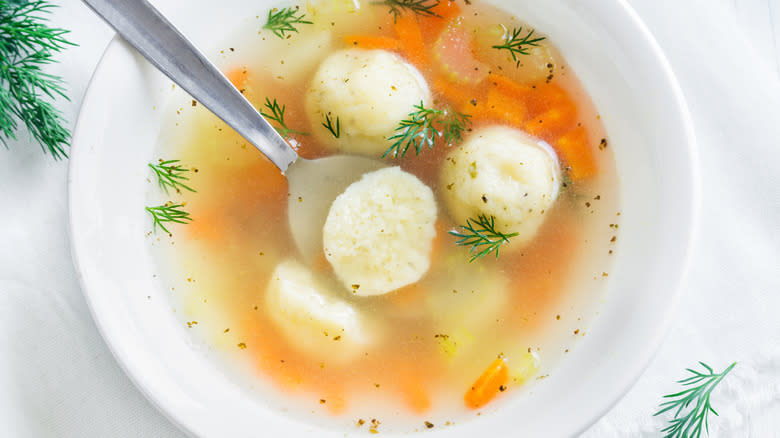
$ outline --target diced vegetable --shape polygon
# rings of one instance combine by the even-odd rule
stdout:
[[[525,130],[529,133],[535,136],[551,142],[560,135],[573,128],[575,124],[576,114],[576,108],[572,105],[563,105],[554,107],[534,117],[526,123]]]
[[[489,77],[490,85],[503,94],[511,98],[521,100],[527,100],[533,93],[534,89],[528,86],[516,82],[500,74],[491,73]]]
[[[501,392],[505,389],[509,379],[509,374],[507,364],[503,358],[500,357],[495,360],[490,365],[474,383],[466,393],[464,399],[467,406],[473,409],[479,408],[485,405],[491,401]]]
[[[512,30],[501,24],[487,24],[476,28],[475,33],[476,53],[479,53],[480,60],[492,66],[495,71],[501,71],[525,83],[532,83],[543,82],[552,75],[554,76],[558,62],[555,51],[546,40],[540,41],[533,45],[523,45],[526,54],[521,54],[507,50],[496,49],[496,46],[506,45],[507,37],[512,35]],[[531,29],[524,26],[521,34],[526,36]],[[535,32],[532,37],[536,38],[543,36]]]
[[[401,43],[396,39],[381,36],[363,35],[351,35],[344,38],[345,44],[350,47],[355,47],[365,49],[401,50]]]
[[[526,120],[527,111],[522,100],[510,97],[495,88],[490,88],[488,95],[486,107],[491,117],[516,127],[522,127]]]
[[[576,106],[566,91],[559,86],[554,84],[538,84],[527,97],[527,104],[530,116],[534,117],[556,106]]]
[[[228,79],[234,86],[240,90],[246,85],[248,79],[249,73],[247,67],[240,67],[229,71],[226,75]]]
[[[575,181],[584,179],[592,176],[597,173],[597,166],[593,153],[593,149],[590,145],[588,139],[588,133],[584,127],[580,126],[563,136],[556,142],[555,148],[561,156],[564,162],[570,169],[569,176]]]
[[[472,87],[465,87],[461,85],[458,85],[443,77],[439,76],[433,80],[433,89],[454,104],[456,108],[465,113],[471,114],[472,112],[469,108],[471,101],[477,99],[479,92]],[[473,109],[473,104],[470,108]]]
[[[537,374],[540,368],[540,362],[538,356],[532,352],[527,352],[520,357],[516,364],[513,360],[510,370],[510,376],[514,384],[518,385],[522,385]]]
[[[449,22],[460,14],[461,10],[456,1],[452,0],[444,0],[432,8],[432,11],[438,16],[422,17],[420,23],[424,38],[429,41],[430,41],[439,36],[441,32],[447,24]]]
[[[400,42],[402,51],[405,53],[409,61],[419,67],[426,65],[427,61],[426,51],[421,32],[416,16],[412,14],[401,14],[394,23],[394,28]]]
[[[404,400],[412,412],[416,414],[422,414],[430,410],[431,404],[430,396],[427,389],[423,386],[421,382],[412,379],[404,382],[403,386],[404,396]]]
[[[393,373],[394,379],[393,385],[399,392],[400,397],[412,413],[418,414],[422,414],[430,410],[431,406],[431,401],[430,394],[432,381],[436,379],[430,358],[420,357],[418,362],[410,361],[406,360],[387,364],[395,369]]]
[[[477,60],[473,52],[472,38],[466,27],[456,21],[451,21],[434,44],[433,51],[433,60],[437,67],[445,78],[462,86],[473,86],[479,84],[488,76],[489,66]]]

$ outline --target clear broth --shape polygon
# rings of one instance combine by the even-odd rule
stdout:
[[[346,365],[306,356],[290,346],[264,311],[264,291],[274,267],[285,259],[298,258],[286,219],[287,187],[283,176],[257,150],[197,103],[182,97],[166,113],[170,120],[161,134],[155,158],[178,159],[195,169],[188,184],[198,191],[171,196],[184,201],[194,220],[190,225],[173,227],[173,236],[150,235],[162,285],[169,291],[177,315],[203,347],[218,352],[224,369],[241,385],[271,406],[316,423],[352,430],[407,431],[426,429],[423,420],[439,426],[454,424],[499,407],[509,396],[525,397],[535,381],[545,378],[585,334],[604,297],[619,216],[615,163],[611,151],[600,142],[607,136],[589,97],[550,41],[543,42],[555,62],[549,77],[528,82],[528,69],[483,47],[492,63],[491,70],[523,85],[543,87],[552,84],[566,91],[576,103],[577,125],[586,129],[599,174],[567,185],[534,240],[525,248],[469,263],[468,249],[456,246],[447,231],[456,227],[440,205],[437,239],[442,239],[430,269],[420,282],[380,297],[356,299],[345,291],[341,297],[388,331],[381,343]],[[347,2],[333,1],[301,9],[315,24],[299,26],[300,33],[282,41],[262,27],[268,13],[261,13],[224,43],[217,61],[253,104],[261,109],[266,97],[286,105],[285,121],[291,128],[309,131],[322,121],[309,120],[303,105],[307,86],[320,61],[332,52],[348,47],[344,37],[357,34],[394,37],[393,18],[384,7],[365,2],[354,12]],[[510,362],[530,351],[540,358],[540,372],[527,382],[512,381],[498,399],[478,411],[465,407],[464,393],[499,354]],[[450,149],[439,143],[433,149],[391,160],[439,192],[438,168]],[[471,5],[459,4],[465,26],[487,30],[499,22],[510,29],[524,23],[493,7],[473,1]],[[300,155],[311,159],[332,153],[313,136],[292,136]],[[492,278],[506,286],[503,296],[468,284],[472,276]],[[150,204],[172,200],[159,194],[150,176]],[[326,262],[311,267],[319,276],[334,276]],[[437,75],[435,62],[418,69],[430,80]],[[473,130],[497,122],[474,119]],[[432,87],[437,103],[451,102]],[[539,136],[553,143],[555,135],[543,132]]]

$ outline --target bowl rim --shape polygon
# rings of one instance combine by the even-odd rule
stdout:
[[[701,196],[701,186],[697,144],[691,115],[682,90],[672,67],[660,46],[644,22],[627,0],[611,0],[615,13],[621,13],[645,44],[653,61],[663,73],[662,81],[668,86],[675,106],[669,109],[677,111],[684,140],[681,149],[690,164],[688,171],[690,175],[689,197],[691,201],[688,213],[688,221],[680,226],[686,239],[680,246],[681,264],[674,279],[668,282],[673,290],[652,337],[647,344],[648,348],[643,349],[635,370],[622,375],[623,385],[616,385],[597,414],[571,428],[574,435],[580,435],[591,427],[620,401],[636,383],[649,366],[670,329],[683,291],[682,287],[687,277],[692,261],[693,244],[698,232]],[[83,111],[96,97],[94,83],[106,66],[107,59],[112,52],[118,50],[131,50],[119,35],[114,34],[104,50],[91,76],[79,110],[79,115],[73,131],[67,182],[68,222],[67,228],[71,255],[78,280],[92,318],[100,334],[117,363],[133,384],[161,414],[188,436],[198,436],[181,415],[170,408],[153,388],[146,385],[142,371],[128,366],[120,350],[111,334],[111,321],[101,316],[93,296],[95,292],[85,277],[82,267],[85,256],[77,238],[78,233],[75,229],[74,202],[78,195],[72,176],[81,161],[87,145],[80,140],[88,129],[85,125]]]

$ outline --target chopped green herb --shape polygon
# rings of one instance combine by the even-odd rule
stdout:
[[[492,46],[492,48],[503,50],[508,50],[511,54],[513,60],[518,62],[518,55],[530,55],[529,49],[532,47],[537,47],[539,42],[543,41],[546,37],[533,37],[535,31],[532,28],[525,36],[521,36],[523,29],[522,27],[518,28],[514,28],[511,34],[506,35],[504,44]]]
[[[393,15],[394,19],[394,23],[404,12],[411,12],[418,15],[432,17],[441,17],[433,9],[440,4],[440,0],[385,0],[383,1],[374,2],[374,4],[378,4],[385,5],[389,7],[388,13]]]
[[[423,151],[424,147],[433,148],[436,137],[442,137],[449,147],[457,141],[462,140],[462,134],[471,124],[470,116],[450,109],[440,109],[426,108],[421,100],[420,105],[415,105],[416,111],[410,113],[408,118],[401,121],[395,130],[395,134],[388,138],[394,144],[383,154],[383,158],[389,156],[396,158],[405,156],[410,147],[413,147],[418,155]]]
[[[145,210],[152,215],[154,230],[156,231],[158,227],[170,235],[170,231],[165,227],[164,223],[172,223],[185,224],[192,221],[192,219],[189,213],[181,209],[185,205],[181,204],[175,204],[168,202],[169,203],[154,207],[145,207]]]
[[[160,160],[158,164],[149,163],[148,165],[156,174],[160,188],[167,194],[169,193],[169,188],[178,193],[183,189],[193,192],[196,191],[182,182],[190,179],[184,175],[191,170],[178,164],[180,160]]]
[[[697,371],[692,369],[687,369],[691,376],[677,382],[688,388],[673,394],[665,395],[663,399],[670,399],[661,404],[658,411],[653,416],[657,416],[674,409],[674,417],[669,421],[669,425],[661,431],[665,438],[699,438],[704,430],[708,433],[708,416],[711,411],[715,416],[719,415],[710,404],[710,397],[712,392],[729,372],[736,366],[736,362],[733,363],[722,372],[717,374],[713,372],[712,368],[703,362],[699,362],[701,366],[705,368],[706,372]]]
[[[453,231],[449,231],[449,234],[461,238],[455,244],[462,246],[472,246],[470,253],[474,253],[470,260],[472,262],[489,254],[494,252],[497,259],[501,245],[509,243],[509,239],[518,235],[520,233],[513,233],[507,234],[497,231],[495,227],[495,220],[494,216],[479,215],[477,219],[467,219],[466,226],[459,226],[464,232]]]
[[[325,114],[325,122],[321,124],[330,131],[332,135],[336,138],[340,138],[340,121],[339,117],[336,117],[335,122],[335,126],[333,125],[333,121],[330,114]]]
[[[64,38],[68,31],[48,26],[46,16],[55,6],[44,0],[7,1],[0,0],[0,143],[7,147],[7,140],[15,138],[20,121],[45,152],[50,154],[56,159],[67,158],[66,148],[70,140],[70,133],[61,114],[46,98],[53,99],[60,97],[68,100],[61,77],[42,72],[43,67],[54,62],[53,54],[62,51],[66,46],[75,45]]]
[[[267,21],[263,28],[271,30],[277,37],[284,39],[286,32],[291,32],[299,33],[294,24],[312,24],[311,21],[304,20],[306,14],[302,13],[296,17],[298,11],[298,7],[295,8],[271,9],[268,15]]]
[[[266,97],[265,104],[264,106],[270,111],[271,114],[261,111],[261,115],[270,120],[276,122],[279,126],[276,130],[284,137],[289,137],[290,134],[295,134],[307,136],[311,134],[300,131],[298,131],[288,128],[284,120],[286,105],[279,105],[276,99],[271,100]]]

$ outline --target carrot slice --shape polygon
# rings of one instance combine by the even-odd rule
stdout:
[[[439,38],[433,45],[432,55],[438,69],[444,77],[455,83],[467,86],[473,86],[480,83],[487,78],[490,67],[478,60],[474,54],[472,35],[465,26],[457,22],[451,22],[442,32]]]
[[[520,84],[500,74],[491,73],[489,76],[489,81],[492,87],[509,97],[520,100],[525,100],[529,98],[533,92],[532,88],[526,85]]]
[[[431,404],[429,395],[425,388],[419,384],[420,382],[407,381],[407,382],[404,386],[404,399],[411,411],[416,414],[423,414],[430,410]]]
[[[489,113],[492,117],[516,127],[522,127],[526,120],[527,110],[522,100],[514,98],[503,93],[495,88],[491,88],[488,93],[487,106]]]
[[[398,364],[396,373],[397,379],[397,388],[403,401],[412,413],[418,414],[422,414],[428,411],[431,406],[431,401],[429,391],[431,377],[426,369],[429,364],[418,362],[414,365],[407,363]],[[421,362],[426,360],[420,357]]]
[[[485,405],[494,399],[498,393],[504,390],[509,378],[508,368],[506,363],[503,358],[499,357],[487,368],[466,393],[464,399],[467,406],[473,409],[479,408]]]
[[[474,88],[456,84],[442,77],[436,77],[433,81],[433,88],[446,99],[452,103],[455,107],[460,108],[465,107],[468,103],[477,98],[478,93],[475,92]]]
[[[553,84],[540,84],[535,86],[530,94],[527,95],[527,103],[529,114],[533,117],[538,115],[554,107],[558,106],[567,105],[574,106],[573,101],[565,90],[557,85]]]
[[[382,36],[360,35],[351,35],[344,38],[345,44],[350,47],[355,47],[367,49],[401,50],[401,43],[396,39]]]
[[[584,127],[580,126],[569,132],[560,138],[555,145],[563,160],[570,168],[570,175],[573,180],[581,180],[592,176],[597,173],[596,161],[588,141],[588,134]]]
[[[420,26],[425,40],[430,41],[439,36],[439,35],[449,21],[461,14],[461,10],[455,0],[444,0],[439,3],[430,10],[437,16],[422,17],[420,21]]]
[[[394,28],[400,42],[402,51],[406,54],[407,58],[414,64],[419,67],[426,65],[426,51],[422,36],[421,30],[415,15],[411,14],[401,14],[394,23]]]
[[[560,106],[556,106],[534,117],[525,124],[525,130],[529,133],[535,136],[543,139],[549,142],[553,142],[556,138],[574,127],[576,116],[576,108],[571,104]]]
[[[249,72],[246,67],[240,67],[229,71],[226,75],[228,79],[234,86],[240,90],[245,86],[248,80]]]

